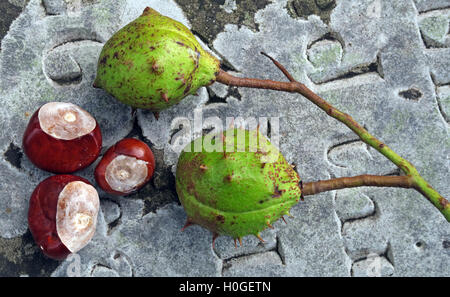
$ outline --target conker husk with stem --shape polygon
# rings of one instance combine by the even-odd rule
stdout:
[[[41,169],[55,173],[71,173],[86,167],[96,160],[100,153],[102,145],[102,137],[100,128],[97,122],[88,112],[76,105],[71,103],[57,102],[49,102],[40,107],[31,117],[23,136],[23,148],[26,155],[34,165]]]
[[[143,187],[149,181],[153,175],[155,164],[154,156],[150,148],[143,141],[133,138],[126,138],[121,140],[107,150],[95,169],[95,178],[97,183],[101,189],[108,193],[116,195],[127,195],[132,193]]]
[[[402,170],[405,176],[380,176],[366,175],[321,181],[305,184],[307,191],[303,191],[310,194],[349,187],[364,186],[387,186],[413,188],[425,196],[450,222],[450,203],[431,186],[418,172],[414,166],[368,132],[349,115],[337,109],[312,91],[305,85],[295,80],[285,67],[266,54],[283,73],[289,81],[285,82],[262,79],[236,77],[221,69],[217,59],[202,49],[190,31],[180,23],[162,15],[150,8],[146,8],[141,16],[121,29],[108,40],[100,55],[94,86],[102,88],[124,103],[136,108],[148,109],[156,113],[177,103],[189,94],[193,94],[199,87],[206,86],[216,81],[230,86],[266,89],[300,94],[331,116],[347,126],[364,142],[378,151]]]
[[[407,176],[376,176],[368,175],[340,178],[317,182],[303,183],[295,169],[286,160],[276,147],[271,144],[259,131],[259,127],[255,130],[247,130],[232,128],[215,135],[207,135],[196,139],[186,146],[178,159],[176,177],[176,188],[179,199],[187,214],[187,221],[182,230],[191,225],[196,224],[209,229],[213,234],[213,246],[216,238],[220,235],[225,235],[234,238],[235,244],[247,235],[253,235],[263,242],[260,232],[267,228],[273,228],[272,224],[280,218],[284,221],[284,215],[290,215],[289,210],[306,196],[329,190],[360,186],[361,179],[366,186],[401,187],[408,188],[412,187]],[[210,139],[216,149],[212,150],[208,147]]]
[[[96,228],[97,216],[99,209],[99,197],[97,191],[86,179],[72,175],[54,175],[42,181],[35,189],[32,194],[29,202],[28,219],[28,226],[35,241],[45,255],[53,259],[60,260],[64,259],[71,253],[75,253],[87,245],[93,236]]]

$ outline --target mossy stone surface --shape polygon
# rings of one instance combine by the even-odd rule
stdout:
[[[337,67],[341,60],[343,52],[342,47],[339,42],[333,41],[324,40],[316,43],[308,50],[308,57],[312,64],[319,69],[323,69],[329,67]]]
[[[422,19],[419,23],[419,27],[422,34],[424,38],[425,43],[430,47],[445,47],[446,41],[446,36],[449,32],[449,27],[450,13],[447,15],[439,15],[426,17]]]

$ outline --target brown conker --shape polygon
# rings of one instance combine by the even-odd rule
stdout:
[[[64,259],[71,253],[75,253],[88,244],[95,232],[98,212],[100,207],[98,194],[95,188],[85,179],[74,175],[55,175],[44,180],[36,187],[31,196],[29,204],[28,217],[28,226],[35,241],[45,255],[53,259],[60,260]]]
[[[95,178],[97,183],[105,192],[117,195],[127,195],[143,187],[151,178],[153,174],[155,166],[154,156],[150,148],[144,142],[134,138],[126,138],[121,140],[107,150],[95,170]]]
[[[99,125],[96,121],[88,112],[76,105],[71,103],[57,102],[49,102],[40,107],[31,117],[23,136],[23,148],[26,155],[34,165],[41,169],[55,173],[71,173],[86,167],[96,160],[100,153],[102,145],[102,137]]]

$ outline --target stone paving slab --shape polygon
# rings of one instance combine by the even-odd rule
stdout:
[[[201,114],[205,130],[227,128],[226,117],[242,117],[235,125],[249,124],[252,117],[263,120],[263,132],[279,136],[279,148],[288,161],[297,165],[298,172],[305,181],[362,174],[399,175],[399,171],[376,151],[363,143],[343,125],[330,118],[302,96],[271,91],[237,88],[216,84],[200,89],[197,96],[190,96],[176,106],[161,112],[158,122],[149,111],[139,110],[134,119],[130,109],[102,91],[92,87],[98,55],[105,41],[119,28],[138,16],[147,5],[191,27],[203,45],[222,60],[224,67],[238,76],[285,80],[282,75],[260,51],[266,52],[283,64],[294,76],[338,108],[350,114],[376,136],[416,166],[421,174],[445,197],[450,197],[450,139],[449,135],[450,95],[449,0],[413,0],[313,1],[309,0],[227,1],[220,3],[204,1],[124,0],[31,0],[9,2],[23,11],[10,26],[1,43],[0,60],[0,132],[0,175],[0,273],[5,275],[102,276],[450,276],[450,225],[429,202],[413,190],[358,188],[330,192],[308,197],[290,211],[293,216],[274,224],[275,229],[262,232],[265,244],[251,236],[243,238],[243,247],[235,248],[232,238],[219,237],[212,248],[210,231],[195,226],[179,232],[187,217],[176,198],[173,175],[183,139],[177,138],[179,130],[194,126],[194,122]],[[101,208],[96,234],[90,244],[61,263],[43,258],[30,240],[26,218],[29,196],[36,185],[51,174],[37,170],[21,152],[21,137],[30,116],[39,106],[48,101],[64,101],[76,103],[89,111],[99,121],[104,137],[103,153],[110,145],[126,136],[138,137],[147,142],[155,153],[157,166],[154,179],[139,193],[126,198],[112,197],[100,190]],[[95,163],[78,174],[92,181]],[[215,116],[223,123],[220,128],[207,122]],[[207,23],[217,19],[213,26]]]

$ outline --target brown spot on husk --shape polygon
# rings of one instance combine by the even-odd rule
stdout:
[[[449,203],[445,198],[441,197],[439,198],[439,202],[442,207],[442,208],[446,209],[444,208],[449,207]]]
[[[217,215],[216,218],[216,220],[223,224],[225,223],[225,217],[222,215]]]
[[[184,91],[183,94],[186,95],[190,92],[191,86],[191,82],[189,82]]]
[[[151,65],[152,72],[153,72],[159,75],[160,73],[161,75],[164,71],[164,67],[160,65],[154,60],[151,63],[152,67]]]
[[[280,190],[278,187],[278,185],[275,185],[274,192],[272,196],[272,198],[277,198],[281,197],[281,196],[284,191],[285,190]]]
[[[228,175],[224,177],[224,181],[227,182],[231,182],[232,180],[232,175]]]
[[[100,64],[105,65],[107,61],[108,56],[107,58],[106,54],[100,61]]]
[[[161,96],[163,100],[167,103],[169,102],[169,99],[166,93],[161,93]]]

